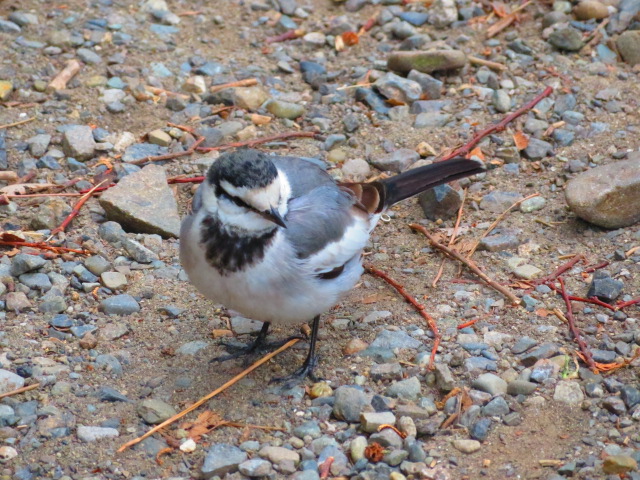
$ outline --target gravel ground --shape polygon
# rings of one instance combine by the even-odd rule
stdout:
[[[4,244],[0,253],[0,394],[38,383],[36,389],[0,398],[0,479],[281,478],[317,480],[334,458],[325,478],[392,479],[619,479],[640,479],[639,304],[615,310],[573,301],[576,323],[596,363],[626,366],[596,375],[576,355],[577,346],[565,321],[552,312],[567,307],[549,285],[534,283],[578,254],[585,257],[562,275],[571,295],[594,297],[613,305],[640,297],[640,102],[640,0],[533,2],[522,9],[513,24],[489,37],[498,20],[518,4],[439,0],[430,3],[381,0],[144,1],[45,2],[0,0],[0,126],[0,139],[0,195],[0,230],[4,241],[44,242],[69,213],[77,197],[11,197],[19,193],[80,193],[96,185],[119,184],[87,202],[66,232],[55,234],[49,245],[90,251],[88,255]],[[208,360],[226,352],[219,336],[234,335],[244,343],[261,325],[202,299],[179,265],[177,232],[195,184],[167,184],[167,177],[201,175],[219,152],[189,154],[145,166],[145,157],[186,151],[199,138],[207,148],[293,131],[316,131],[319,136],[270,142],[257,147],[270,152],[306,157],[325,166],[336,179],[362,180],[434,160],[552,86],[554,92],[502,131],[486,137],[473,153],[486,161],[488,172],[394,207],[372,236],[366,259],[404,285],[436,319],[442,336],[434,371],[427,368],[434,337],[420,315],[380,279],[369,275],[324,318],[319,345],[321,382],[284,391],[269,379],[291,372],[304,360],[307,345],[301,341],[187,417],[121,454],[117,449],[227,381],[246,367],[242,360],[213,364]],[[431,286],[443,257],[406,226],[418,221],[447,243],[465,189],[466,195],[456,248],[465,253],[503,211],[526,196],[539,193],[509,213],[481,243],[474,260],[491,278],[513,290],[523,303],[519,308],[449,260],[436,287]],[[241,80],[253,85],[211,91],[210,86]],[[64,68],[75,70],[62,86],[53,80]],[[274,341],[299,332],[274,329]],[[290,40],[276,41],[276,36],[298,30]],[[210,429],[224,420],[241,426]],[[366,25],[356,45],[353,34]]]

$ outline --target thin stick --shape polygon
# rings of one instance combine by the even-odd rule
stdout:
[[[129,162],[128,163],[135,165],[139,165],[152,162],[168,160],[190,155],[194,153],[199,146],[205,139],[204,137],[200,137],[186,150],[181,152],[177,152],[154,156],[149,156]]]
[[[575,266],[579,262],[584,260],[585,258],[582,254],[577,254],[570,260],[561,266],[553,273],[542,278],[536,280],[532,280],[529,282],[535,285],[539,285],[550,282],[556,279],[561,275]]]
[[[169,425],[178,419],[183,417],[223,391],[230,387],[278,354],[289,348],[299,341],[299,338],[294,338],[276,350],[268,354],[218,388],[199,400],[189,407],[175,415],[158,425],[157,425],[143,435],[132,440],[122,445],[117,451],[119,453],[140,442],[154,433]]]
[[[47,240],[47,242],[51,240],[54,236],[61,232],[64,232],[67,227],[75,217],[79,214],[82,207],[86,202],[94,193],[98,188],[108,180],[106,179],[96,185],[80,198],[74,206],[72,210],[59,226],[54,229]]]
[[[52,251],[56,253],[64,252],[71,253],[76,253],[84,255],[88,255],[92,253],[87,250],[82,250],[63,247],[59,247],[48,245],[44,243],[23,242],[19,241],[10,241],[0,240],[0,245],[7,246],[20,247],[20,246]]]
[[[167,179],[167,183],[170,184],[197,183],[202,183],[206,177],[202,176],[197,176],[195,177],[172,177]]]
[[[32,121],[36,119],[36,117],[31,117],[26,119],[7,124],[1,125],[0,126],[0,130],[9,128],[25,124]]]
[[[435,357],[441,338],[435,319],[426,311],[424,306],[417,301],[412,295],[407,292],[403,285],[391,278],[384,272],[370,265],[365,265],[364,267],[366,271],[382,279],[398,291],[398,293],[410,303],[426,321],[434,335],[434,344],[432,348],[428,369],[434,369]]]
[[[180,98],[185,99],[190,99],[189,95],[179,93],[170,91],[161,88],[153,87],[145,84],[144,88],[148,91],[155,95],[160,95],[164,94],[168,96],[171,96]]]
[[[473,325],[478,321],[478,318],[476,318],[458,325],[457,326],[456,328],[459,329],[463,329]]]
[[[448,246],[452,246],[455,241],[458,231],[462,215],[464,205],[466,198],[466,188],[464,191],[463,197],[457,216],[453,231],[448,243]],[[443,258],[440,266],[435,278],[432,283],[432,288],[436,288],[438,282],[443,273],[444,268],[445,260],[447,259]]]
[[[636,304],[640,304],[640,298],[636,299],[634,299],[626,302],[618,303],[615,307],[616,310],[619,310],[632,305]]]
[[[315,132],[302,131],[300,132],[286,132],[269,136],[251,140],[231,143],[214,147],[200,147],[196,149],[200,152],[204,152],[225,150],[233,148],[250,147],[278,140],[286,140],[290,138],[314,137],[318,134]]]
[[[485,66],[493,70],[501,72],[507,69],[505,65],[477,57],[473,56],[467,56],[470,63],[476,65]]]
[[[305,29],[294,29],[275,36],[268,37],[265,39],[265,43],[270,44],[299,38],[305,35]]]
[[[479,277],[489,286],[495,289],[511,301],[513,305],[520,305],[522,301],[506,288],[491,279],[469,258],[465,257],[457,251],[439,243],[422,225],[415,224],[411,224],[408,226],[412,229],[420,232],[427,237],[431,245],[440,250],[452,258],[457,260],[462,263],[475,273]]]
[[[575,324],[572,308],[571,301],[567,293],[563,278],[561,277],[557,277],[561,287],[561,293],[567,309],[567,314],[566,316],[570,330],[575,340],[578,344],[587,364],[596,375],[598,371],[589,348],[582,338],[580,333]]]
[[[504,130],[509,123],[530,110],[543,99],[550,95],[553,91],[553,87],[549,86],[545,88],[545,90],[535,97],[529,102],[510,114],[506,116],[503,120],[498,123],[488,127],[477,134],[467,143],[441,158],[439,161],[445,161],[458,156],[464,156],[470,152],[481,140],[490,134]]]
[[[37,388],[40,387],[40,383],[36,383],[31,385],[22,387],[12,391],[0,394],[0,399],[29,391]]]
[[[610,310],[614,311],[618,309],[617,307],[606,303],[600,300],[596,297],[586,298],[576,296],[568,295],[568,297],[571,301],[575,301],[579,302],[592,304],[597,305]],[[560,294],[562,290],[557,287],[551,282],[547,282],[546,285],[550,287],[550,288]]]
[[[47,89],[49,91],[56,91],[63,90],[66,86],[69,81],[82,69],[82,65],[79,61],[75,59],[70,59],[67,63],[64,69],[58,73],[54,79],[48,84]]]
[[[237,81],[220,84],[211,86],[209,90],[211,94],[223,90],[228,88],[239,87],[246,87],[253,86],[258,84],[258,80],[255,78],[251,78],[249,79],[245,79]]]
[[[496,219],[485,231],[482,235],[475,243],[470,252],[468,253],[467,258],[471,258],[479,246],[480,242],[500,223],[511,210],[515,208],[528,199],[536,197],[540,195],[539,193],[535,193],[515,202],[508,208],[496,218]]]

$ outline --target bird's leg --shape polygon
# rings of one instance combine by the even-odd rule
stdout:
[[[232,351],[232,353],[213,358],[209,362],[222,362],[238,358],[245,356],[249,357],[253,354],[271,349],[278,348],[293,338],[303,338],[299,336],[293,336],[281,341],[273,342],[266,342],[268,331],[270,326],[270,322],[264,322],[260,332],[254,341],[247,345],[236,345],[228,343],[223,343],[226,349]]]
[[[225,344],[225,347],[231,350],[235,350],[234,353],[213,358],[209,362],[222,362],[254,353],[263,349],[267,346],[266,340],[270,324],[269,322],[264,322],[262,326],[261,330],[254,341],[248,345],[240,346]]]
[[[304,362],[300,368],[293,373],[285,377],[271,379],[271,382],[283,382],[283,386],[284,390],[292,388],[303,381],[307,377],[314,381],[319,381],[320,379],[313,374],[314,370],[318,363],[318,357],[315,352],[320,321],[320,316],[318,315],[313,320],[310,338],[310,344],[308,354]]]

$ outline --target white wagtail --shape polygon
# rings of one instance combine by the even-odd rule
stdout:
[[[313,320],[308,354],[302,367],[288,378],[290,384],[307,376],[314,379],[313,370],[317,362],[315,351],[320,315],[336,304],[358,281],[363,271],[361,254],[381,214],[391,205],[436,186],[485,171],[481,162],[459,158],[416,168],[376,182],[340,184],[321,168],[307,160],[294,157],[270,156],[255,150],[245,149],[221,155],[211,167],[193,199],[191,214],[183,220],[180,238],[180,258],[190,280],[204,296],[249,318],[265,322],[255,342],[246,349],[252,352],[264,344],[270,324],[293,325]]]

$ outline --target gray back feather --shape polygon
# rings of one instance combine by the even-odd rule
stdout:
[[[309,161],[295,157],[277,156],[269,157],[276,167],[285,173],[291,185],[292,190],[291,195],[294,198],[304,195],[315,188],[324,185],[331,185],[335,186],[335,182],[330,175],[321,168]]]

